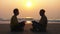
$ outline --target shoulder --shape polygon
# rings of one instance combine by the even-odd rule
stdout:
[[[12,16],[12,18],[16,18],[16,16]]]
[[[48,17],[44,16],[45,19],[48,19],[46,18]]]
[[[11,19],[15,19],[16,17],[17,16],[12,16]]]

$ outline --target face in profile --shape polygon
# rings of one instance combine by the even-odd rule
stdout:
[[[13,13],[14,11],[14,15],[17,15],[15,16],[19,15],[19,11],[16,7],[16,9],[14,9]]]
[[[45,10],[43,9],[41,9],[39,14],[41,15],[39,16],[43,16],[45,12]]]

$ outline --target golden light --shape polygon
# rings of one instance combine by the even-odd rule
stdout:
[[[33,17],[24,17],[26,18],[30,18],[31,19]]]
[[[26,24],[32,24],[32,22],[30,21],[26,21]]]
[[[31,20],[33,20],[33,18],[31,17],[25,17],[26,21],[27,19],[26,24],[32,24]]]
[[[27,7],[31,7],[32,6],[32,2],[31,1],[27,1],[26,5]]]

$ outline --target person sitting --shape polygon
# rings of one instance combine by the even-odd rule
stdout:
[[[21,21],[23,22],[19,23],[17,17],[19,15],[19,11],[16,7],[13,11],[14,15],[12,16],[10,24],[11,30],[12,31],[20,31],[22,29],[23,31],[23,27],[25,26],[25,21]],[[19,28],[20,28],[20,29],[19,30]]]
[[[39,14],[41,16],[41,19],[39,20],[39,22],[36,22],[36,21],[32,21],[33,24],[32,25],[33,27],[32,30],[35,28],[37,31],[46,32],[47,24],[48,21],[47,21],[47,17],[45,16],[45,10],[43,9],[40,10]],[[36,24],[34,24],[35,22]],[[34,25],[37,25],[37,26]],[[38,27],[37,27],[38,26]]]
[[[46,15],[45,14],[45,10],[43,9],[41,9],[39,15],[40,13],[41,18],[39,22],[39,24],[43,25],[42,26],[40,30],[43,32],[46,32],[47,26],[48,21]]]

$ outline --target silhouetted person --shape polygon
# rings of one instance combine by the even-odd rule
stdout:
[[[45,15],[45,10],[43,9],[41,9],[39,13],[40,17],[41,15],[41,20],[40,18],[39,23],[35,21],[32,21],[33,25],[32,23],[33,28],[30,30],[37,31],[45,32],[47,27],[47,17]]]
[[[13,11],[14,15],[12,16],[10,25],[11,27],[11,31],[17,31],[23,30],[24,25],[26,24],[24,23],[22,22],[24,22],[26,21],[21,22],[21,23],[19,23],[17,17],[19,15],[19,11],[16,7]],[[19,29],[20,29],[21,30],[19,30]]]
[[[39,13],[41,17],[40,22],[39,20],[39,24],[41,24],[41,31],[44,32],[46,31],[47,27],[47,21],[48,23],[47,18],[45,14],[45,10],[43,9],[41,9]]]

